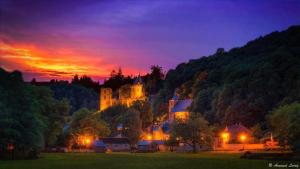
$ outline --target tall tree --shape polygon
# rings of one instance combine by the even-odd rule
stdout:
[[[109,135],[110,134],[110,130],[107,124],[101,119],[100,115],[85,108],[82,108],[74,113],[72,116],[72,119],[70,123],[68,131],[68,135],[70,136],[69,145],[70,146],[76,143],[76,140],[81,136],[88,136],[92,138],[93,139],[97,139],[101,137],[105,137]]]
[[[134,102],[134,103],[131,107],[138,111],[140,115],[140,118],[142,122],[142,127],[143,129],[147,127],[152,124],[153,120],[153,117],[151,105],[149,101],[145,100],[146,101],[138,101]]]
[[[35,96],[33,87],[24,83],[21,72],[15,71],[10,73],[0,68],[0,136],[0,158],[7,158],[8,153],[8,145],[13,145],[14,149],[13,150],[15,157],[22,158],[36,157],[38,152],[43,146],[43,133],[46,127],[45,120],[40,112],[41,108],[46,108],[44,107],[39,107],[39,100]]]
[[[160,88],[161,88],[163,84],[164,74],[162,69],[163,68],[157,65],[152,65],[150,74],[148,74],[144,77],[145,81],[145,84],[147,93],[152,94],[156,94]]]
[[[122,119],[123,124],[124,128],[123,133],[125,136],[129,138],[131,144],[133,145],[137,143],[139,141],[142,130],[142,122],[140,119],[140,115],[138,111],[132,108],[129,108],[126,113],[121,117]]]
[[[69,101],[65,98],[60,101],[53,98],[53,94],[51,90],[49,88],[45,87],[35,87],[34,89],[35,96],[38,102],[38,106],[40,110],[40,112],[44,117],[47,127],[44,134],[45,140],[45,145],[46,147],[51,146],[56,146],[58,137],[63,134],[63,127],[65,123],[65,116],[67,116],[70,110]]]
[[[188,121],[175,121],[172,125],[171,134],[171,138],[176,138],[180,141],[192,146],[192,147],[194,154],[197,150],[197,145],[202,146],[211,146],[211,145],[213,138],[212,133],[207,121],[198,113],[194,113],[192,114],[191,114]]]
[[[80,77],[77,75],[75,75],[72,80],[71,83],[72,84],[84,86],[84,87],[92,89],[96,92],[99,93],[100,89],[100,87],[99,82],[96,82],[92,80],[92,78],[86,75],[80,76]]]
[[[269,117],[269,124],[271,127],[275,137],[279,139],[280,143],[284,145],[286,143],[290,144],[295,152],[300,153],[300,103],[293,103],[291,104],[285,105],[275,109]]]
[[[134,79],[130,76],[126,76],[126,77],[124,76],[121,68],[119,68],[118,71],[114,70],[112,70],[110,77],[106,80],[105,80],[103,85],[104,87],[108,87],[113,89],[113,91],[115,91],[121,87],[122,86],[126,84],[132,84]]]

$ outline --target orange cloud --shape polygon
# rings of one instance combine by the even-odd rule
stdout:
[[[103,64],[101,59],[99,57],[85,56],[81,54],[75,52],[69,49],[58,49],[56,52],[42,51],[31,45],[11,45],[0,40],[0,66],[10,70],[18,69],[24,72],[32,72],[40,74],[49,79],[53,78],[58,79],[69,79],[76,74],[81,75],[85,74],[94,77],[107,77],[112,69],[118,67],[115,65]],[[137,72],[133,70],[130,70],[126,69],[125,73],[130,74]]]
[[[92,77],[97,80],[102,79],[110,75],[111,70],[118,68],[118,65],[109,64],[107,61],[103,63],[99,56],[87,56],[69,49],[65,48],[57,49],[55,52],[51,51],[41,50],[34,45],[14,44],[13,45],[0,40],[0,66],[8,70],[18,70],[28,74],[33,75],[24,79],[29,80],[34,77],[38,79],[46,80],[47,79],[59,79],[70,80],[75,74],[82,75],[87,75]],[[139,73],[143,74],[146,72],[141,72],[133,68],[127,68],[122,68],[124,75],[136,75]]]

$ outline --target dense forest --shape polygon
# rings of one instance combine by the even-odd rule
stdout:
[[[175,69],[168,72],[165,79],[163,88],[159,92],[154,103],[154,113],[158,116],[165,113],[160,107],[176,92],[182,98],[193,98],[193,103],[190,108],[192,112],[201,113],[210,123],[223,125],[237,123],[242,123],[249,127],[258,124],[265,128],[266,115],[275,108],[287,104],[300,100],[300,26],[294,26],[285,31],[272,33],[249,42],[244,47],[234,48],[227,52],[223,48],[218,49],[216,53],[210,56],[192,60],[187,63],[179,64]]]
[[[71,115],[76,111],[84,107],[93,110],[98,110],[99,106],[99,95],[98,88],[99,84],[91,80],[91,78],[86,76],[79,77],[75,75],[70,84],[68,81],[62,81],[52,80],[49,82],[38,82],[33,79],[30,83],[31,85],[48,87],[53,92],[53,96],[55,99],[59,99],[59,100],[64,98],[68,100],[70,104],[70,110],[69,114]]]

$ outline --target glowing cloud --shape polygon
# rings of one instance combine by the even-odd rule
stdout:
[[[71,79],[75,74],[82,75],[84,74],[92,77],[97,80],[102,79],[108,75],[112,69],[118,67],[115,65],[103,64],[101,60],[102,59],[85,56],[81,54],[76,53],[69,49],[62,49],[57,51],[55,56],[50,53],[52,52],[42,51],[31,45],[10,45],[1,40],[0,45],[0,66],[5,68],[9,70],[19,69],[25,73],[32,73],[39,74],[37,78],[43,79],[49,79],[53,78],[58,79]],[[126,71],[127,72],[137,72],[132,70]]]

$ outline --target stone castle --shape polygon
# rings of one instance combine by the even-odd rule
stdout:
[[[133,103],[134,102],[138,100],[145,100],[146,98],[145,94],[144,85],[141,77],[139,76],[138,76],[132,85],[128,84],[123,86],[117,91],[117,95],[114,95],[112,89],[110,88],[101,88],[100,93],[100,106],[99,104],[100,111],[102,111],[114,105],[120,104],[128,106],[132,105]]]

